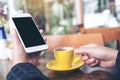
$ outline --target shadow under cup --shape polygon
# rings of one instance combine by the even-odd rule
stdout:
[[[58,47],[60,48],[56,48],[54,49],[54,53],[56,64],[55,68],[56,67],[58,69],[67,69],[71,67],[72,67],[72,65],[74,58],[74,48],[70,47]]]

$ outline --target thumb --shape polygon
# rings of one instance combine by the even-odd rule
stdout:
[[[88,44],[80,47],[81,48],[75,49],[76,54],[77,53],[85,54],[92,55],[93,54],[95,49],[98,45],[99,44],[95,44],[91,43],[92,44]]]
[[[85,54],[92,55],[93,52],[93,48],[87,47],[81,47],[79,48],[74,50],[76,54],[77,53],[84,55]]]
[[[18,37],[17,33],[13,27],[12,31],[12,35],[13,43],[14,46],[20,45],[20,41]]]

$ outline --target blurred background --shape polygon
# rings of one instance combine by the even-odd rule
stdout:
[[[60,34],[67,34],[80,33],[79,27],[84,26],[84,28],[109,27],[119,27],[120,23],[120,0],[0,0],[0,21],[1,26],[4,26],[6,30],[6,31],[9,35],[10,24],[9,21],[9,17],[12,13],[20,11],[22,12],[26,12],[30,13],[33,17],[35,21],[39,28],[39,29],[43,29],[45,32],[45,34],[59,35]],[[3,15],[4,14],[6,15]]]

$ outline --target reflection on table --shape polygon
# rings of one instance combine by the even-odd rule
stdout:
[[[94,67],[90,67],[86,65],[85,65],[82,67],[78,69],[70,71],[64,72],[66,71],[62,72],[59,72],[50,70],[46,68],[46,63],[52,60],[54,60],[53,53],[50,51],[46,51],[48,52],[44,52],[40,57],[40,66],[38,68],[48,77],[52,80],[110,80],[112,73],[114,70],[114,68],[106,68]],[[12,61],[10,60],[0,60],[0,80],[5,80],[7,74],[12,66]]]

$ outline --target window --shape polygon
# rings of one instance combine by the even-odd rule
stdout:
[[[119,17],[119,13],[117,16],[116,7],[115,9],[116,3],[115,5],[115,0],[83,0],[84,10],[84,22],[85,28],[89,28],[102,27],[118,27],[119,25],[117,17],[118,19]],[[117,9],[118,13],[119,11],[119,6]]]
[[[38,27],[43,29],[44,31],[45,29],[46,34],[69,34],[78,32],[78,29],[73,25],[77,25],[78,24],[76,18],[75,4],[75,0],[14,0],[16,10],[22,10],[24,12],[29,12],[34,17],[36,24],[37,22]]]

